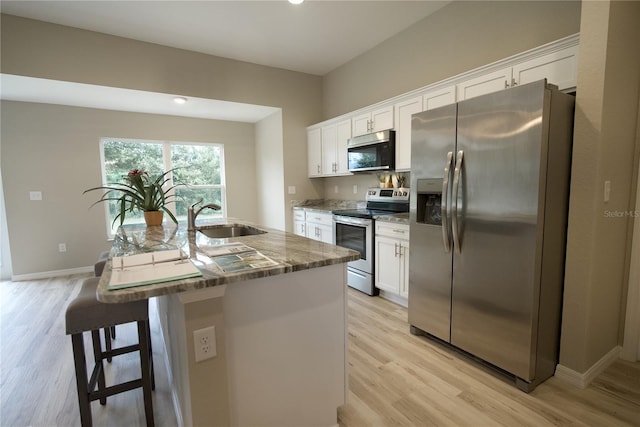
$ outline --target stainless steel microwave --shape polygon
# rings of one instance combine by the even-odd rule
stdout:
[[[347,145],[348,161],[348,167],[350,172],[372,171],[379,170],[395,170],[395,130],[387,130],[369,134],[354,137],[349,140]]]

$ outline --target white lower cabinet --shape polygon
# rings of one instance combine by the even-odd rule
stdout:
[[[306,237],[327,243],[332,244],[334,243],[333,228],[333,215],[330,213],[314,212],[306,211],[306,221],[305,225],[306,231]]]
[[[376,222],[375,251],[376,264],[375,271],[376,282],[375,286],[382,291],[401,297],[402,298],[396,301],[406,305],[406,299],[408,296],[409,252],[409,226],[403,224]]]
[[[293,220],[294,228],[294,234],[304,237],[306,237],[306,218],[305,211],[301,209],[294,209],[294,216]]]

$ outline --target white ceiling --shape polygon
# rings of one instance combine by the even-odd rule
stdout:
[[[167,94],[85,84],[12,75],[0,74],[0,85],[1,99],[6,100],[53,104],[122,111],[213,119],[255,123],[269,116],[279,109],[273,107],[263,106],[192,97],[188,97],[188,103],[181,105],[176,104],[173,99],[180,94]]]
[[[0,10],[4,13],[165,45],[253,63],[319,75],[323,75],[365,52],[446,5],[450,1],[348,1],[306,0],[302,5],[291,5],[286,0],[268,1],[6,1],[0,1]],[[89,101],[96,103],[95,91],[105,91],[96,86],[57,82],[42,79],[26,80],[17,76],[2,75],[1,99],[8,99],[112,109],[254,122],[271,113],[254,105],[246,114],[238,103],[231,117],[219,117],[216,105],[206,105],[207,100],[190,101],[179,110],[169,102],[163,111],[156,94],[145,94],[139,91],[119,90],[119,94],[103,95],[104,105],[87,105]],[[70,90],[78,93],[66,102]],[[31,85],[38,85],[39,91],[32,90]],[[59,95],[62,89],[66,90],[65,97]]]

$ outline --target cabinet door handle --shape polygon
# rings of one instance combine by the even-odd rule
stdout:
[[[396,243],[394,243],[394,257],[397,257],[398,255],[398,244]]]
[[[512,77],[511,82],[511,87],[514,87],[518,85],[518,83],[517,83],[515,78]]]
[[[317,173],[320,174],[320,166],[318,163],[317,168]]]
[[[504,84],[505,84],[504,88],[507,89],[505,88],[509,88],[508,80],[505,80]]]

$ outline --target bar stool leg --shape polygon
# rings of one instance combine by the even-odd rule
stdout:
[[[105,377],[104,372],[104,366],[102,356],[102,350],[101,346],[100,333],[99,329],[91,331],[92,335],[94,358],[95,364],[99,366],[98,378],[97,382],[99,391],[103,391],[106,387]],[[102,397],[100,400],[101,405],[106,405],[106,397]]]
[[[149,330],[149,326],[148,321],[137,321],[138,330],[139,350],[142,374],[143,390],[145,411],[145,415],[148,427],[153,427],[154,425],[153,407],[152,400],[152,389],[151,385],[152,381],[150,365]]]
[[[111,327],[106,327],[108,328],[104,328],[104,334],[106,351],[108,352],[112,350],[111,335]],[[112,361],[112,357],[108,355],[107,360],[110,364]]]
[[[92,427],[92,418],[89,398],[88,385],[88,381],[86,369],[86,360],[85,356],[83,335],[81,331],[80,333],[72,334],[72,342],[75,368],[77,388],[79,406],[81,423],[82,427]]]
[[[147,322],[148,341],[149,349],[150,370],[151,380],[151,386],[152,390],[155,390],[155,378],[154,369],[153,356],[152,343],[150,326],[150,322]]]

